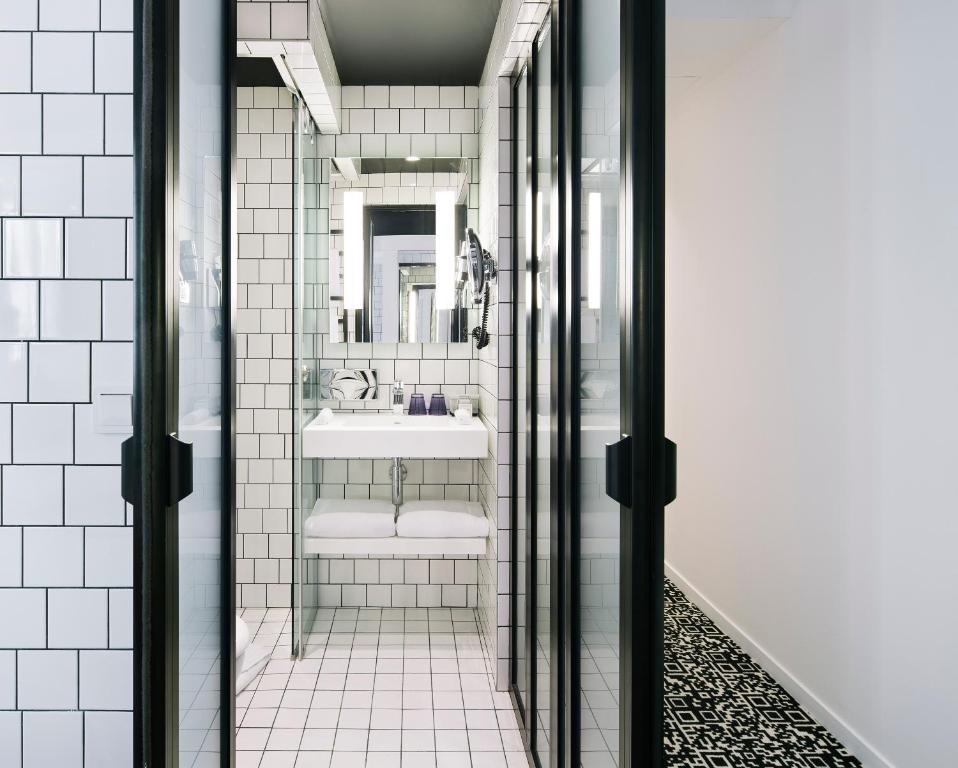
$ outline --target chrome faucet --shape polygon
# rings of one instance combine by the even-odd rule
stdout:
[[[404,385],[402,381],[393,383],[392,388],[392,405],[394,406],[398,405],[403,407],[404,401]]]

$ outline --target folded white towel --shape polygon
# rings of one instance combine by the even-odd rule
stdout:
[[[243,619],[238,616],[236,618],[236,658],[238,659],[242,657],[250,642],[250,636],[248,626]]]
[[[352,499],[321,499],[315,503],[312,513],[304,523],[304,532],[306,536],[320,538],[378,538],[395,536],[396,532],[394,507],[389,501]]]
[[[397,535],[401,537],[430,538],[462,538],[487,537],[489,526],[480,503],[454,500],[439,500],[437,501],[412,501],[400,506],[396,529]]]

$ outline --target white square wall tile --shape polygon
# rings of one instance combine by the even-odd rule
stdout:
[[[21,204],[23,216],[77,216],[82,213],[83,195],[83,180],[82,159],[78,157],[23,157],[22,162],[22,191]]]
[[[30,34],[22,32],[1,32],[0,37],[0,92],[29,92],[31,72]]]
[[[110,589],[109,594],[109,644],[111,648],[122,648],[131,649],[133,645],[133,594],[132,589]]]
[[[39,334],[39,296],[38,283],[34,281],[10,281],[2,280],[0,284],[0,340],[12,340],[35,339]]]
[[[16,652],[12,650],[0,651],[0,710],[16,709]],[[2,722],[0,722],[0,742],[4,735]],[[2,747],[0,747],[0,759],[4,755]],[[6,765],[10,763],[0,760],[0,764]]]
[[[0,0],[0,28],[11,30],[36,30],[38,26],[38,0]]]
[[[41,116],[42,112],[41,99],[38,95],[0,94],[0,114],[18,116],[15,120],[7,119],[0,121],[0,154],[38,154],[41,150]]]
[[[66,276],[70,278],[124,278],[126,268],[126,241],[125,222],[120,219],[68,219],[65,223],[65,250]]]
[[[19,766],[22,758],[21,749],[21,713],[14,711],[0,711],[0,765]]]
[[[25,404],[13,406],[13,458],[15,462],[23,464],[68,464],[73,462],[73,447],[72,406],[47,404],[42,405]]]
[[[21,586],[22,565],[22,535],[20,527],[4,526],[0,528],[0,587],[16,587]],[[4,706],[0,704],[0,710]]]
[[[101,294],[101,283],[94,281],[42,281],[41,286],[41,310],[40,323],[41,337],[45,340],[88,340],[99,339],[101,334],[100,308]]]
[[[120,389],[127,392],[132,392],[133,382],[133,343],[122,343],[111,342],[92,344],[92,382],[94,394],[110,389]]]
[[[104,123],[104,105],[102,96],[91,94],[44,95],[43,114],[43,122],[44,152],[48,154],[99,154],[103,152]]]
[[[115,466],[69,466],[64,468],[65,497],[64,522],[68,525],[123,525],[125,520],[125,505],[120,492],[120,468]]]
[[[33,92],[71,93],[91,92],[93,88],[93,34],[89,33],[42,32],[33,35]]]
[[[123,587],[132,587],[132,550],[133,546],[132,527],[112,527],[108,528],[86,528],[86,586]]]
[[[34,709],[50,710],[75,709],[77,705],[77,652],[69,650],[27,650],[18,653],[17,676],[17,688],[18,708],[27,710]]]
[[[133,100],[131,95],[106,95],[105,100],[105,154],[133,154]]]
[[[108,591],[101,589],[50,589],[48,593],[48,648],[106,648],[108,641]]]
[[[0,593],[0,609],[6,617],[17,617],[17,621],[5,621],[0,624],[0,648],[10,649],[43,648],[46,644],[46,591],[42,589],[2,589]]]
[[[84,402],[89,400],[90,362],[89,345],[81,342],[35,342],[30,345],[30,358],[29,362],[30,378],[30,402]]]
[[[21,525],[25,526],[48,525],[61,525],[63,520],[62,506],[63,502],[62,468],[58,466],[32,466],[8,465],[2,468],[2,525]]]
[[[133,709],[133,658],[132,651],[120,650],[105,650],[103,651],[80,651],[80,689],[79,704],[82,709],[113,710],[122,710]]]
[[[78,527],[28,527],[23,530],[23,573],[24,587],[58,587],[83,586],[84,580],[83,568],[84,562],[84,530]]]
[[[133,712],[85,712],[84,745],[85,765],[100,768],[126,768],[133,764]]]
[[[39,28],[45,30],[93,30],[99,28],[99,0],[40,0]]]
[[[132,434],[132,430],[122,433],[109,433],[98,431],[94,421],[94,408],[90,405],[76,405],[75,413],[76,462],[82,464],[96,463],[103,464],[120,464],[120,445],[124,439]]]
[[[116,340],[133,341],[134,311],[133,280],[127,281],[107,281],[103,283],[103,340]]]
[[[101,30],[120,31],[133,31],[133,0],[100,0],[100,26]]]
[[[20,209],[20,157],[0,157],[0,216],[14,216],[19,215]]]
[[[22,342],[0,342],[0,404],[27,400],[27,344]],[[3,459],[5,454],[0,446],[0,463],[8,463],[10,458]]]
[[[131,93],[133,89],[133,34],[124,32],[105,32],[95,34],[95,90],[99,93]]]
[[[83,712],[24,712],[23,717],[22,737],[23,747],[23,768],[81,768],[83,759]]]
[[[132,157],[90,157],[85,159],[85,170],[83,182],[84,216],[110,216],[129,217],[133,216],[134,168]]]
[[[3,223],[3,278],[58,277],[63,276],[63,223],[61,219],[5,219]]]

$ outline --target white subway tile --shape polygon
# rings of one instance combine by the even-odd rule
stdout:
[[[83,201],[83,178],[82,159],[78,157],[23,157],[21,170],[22,178],[22,213],[26,216],[72,216],[81,214]]]
[[[20,157],[0,157],[0,216],[14,216],[19,215],[20,209]]]
[[[33,35],[33,92],[74,93],[91,92],[93,88],[93,33],[40,32]]]
[[[102,96],[89,94],[44,95],[43,112],[43,128],[44,152],[50,154],[99,154],[103,152],[104,130],[104,105]]]
[[[133,34],[124,32],[107,32],[95,34],[95,90],[99,93],[131,93],[133,89]]]
[[[0,154],[35,154],[41,152],[41,118],[42,110],[40,95],[0,94],[0,114],[18,116],[15,120],[7,119],[0,121]]]
[[[0,342],[0,402],[8,403],[27,400],[27,344],[20,342]],[[0,457],[4,456],[3,450],[0,446]],[[0,463],[5,463],[2,458],[0,458]],[[7,419],[10,416],[8,408]],[[11,427],[8,422],[7,429]]]
[[[30,375],[30,402],[80,402],[89,400],[89,375],[90,371],[89,344],[74,342],[42,342],[31,344],[29,365]]]
[[[70,281],[42,281],[41,286],[41,310],[40,325],[41,337],[46,340],[86,340],[99,339],[101,334],[100,307],[101,287],[99,282],[72,280]]]
[[[125,517],[125,506],[120,493],[120,468],[115,466],[69,466],[64,468],[65,496],[64,520],[67,525],[114,526],[123,525]]]
[[[46,643],[46,591],[42,589],[2,589],[0,593],[0,609],[5,617],[16,617],[16,621],[7,620],[0,623],[0,648],[22,649],[27,648],[44,648]]]
[[[0,765],[19,766],[22,760],[21,745],[21,735],[22,729],[21,720],[22,714],[17,711],[0,711]],[[13,702],[9,707],[4,705],[3,709],[13,709]],[[3,4],[3,0],[0,0],[0,8]],[[11,691],[13,684],[11,679]]]
[[[86,528],[86,556],[85,560],[86,578],[86,586],[127,587],[132,586],[132,528],[126,527],[114,528]]]
[[[465,101],[465,94],[463,86],[443,86],[439,88],[439,106],[447,108],[460,108],[464,107]]]
[[[237,6],[237,33],[238,39],[268,39],[270,35],[270,4],[265,2],[239,2]]]
[[[368,108],[389,108],[389,86],[367,85],[364,88],[364,106]]]
[[[30,45],[30,34],[21,32],[1,32],[0,37],[0,91],[8,93],[30,91],[31,68]]]
[[[23,717],[22,735],[23,743],[23,768],[81,768],[83,759],[83,712],[24,712]]]
[[[72,278],[121,278],[125,277],[126,247],[125,222],[120,219],[69,219],[65,221],[66,241],[66,276]]]
[[[94,30],[99,27],[99,0],[40,0],[39,29],[51,31]]]
[[[108,594],[107,590],[87,589],[50,589],[48,593],[48,648],[107,648],[108,610]]]
[[[63,502],[62,469],[57,466],[31,466],[9,465],[3,468],[2,504],[3,510],[3,525],[35,526],[40,525],[60,525],[63,521],[62,508]]]
[[[83,586],[84,532],[80,527],[29,527],[24,529],[23,536],[24,551],[23,558],[23,578],[25,587],[60,587]]]
[[[84,216],[110,216],[129,217],[133,215],[134,173],[133,157],[90,157],[85,159],[85,169],[83,182],[84,202]]]
[[[122,650],[103,650],[101,651],[80,651],[80,689],[79,704],[82,709],[109,710],[120,710],[133,709],[133,658],[132,651]]]
[[[100,768],[126,768],[133,764],[133,713],[128,712],[88,711],[85,715],[84,743],[85,765]],[[212,753],[200,752],[204,755]]]

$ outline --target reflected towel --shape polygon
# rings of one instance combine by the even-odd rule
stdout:
[[[395,508],[390,502],[378,500],[340,499],[320,499],[315,505],[312,513],[304,524],[304,532],[306,536],[320,538],[376,538],[391,537],[396,534],[395,517]]]
[[[490,528],[480,503],[454,500],[410,501],[400,507],[396,527],[397,535],[403,537],[426,538],[463,538],[486,537]]]
[[[250,643],[250,635],[248,626],[243,619],[238,616],[236,618],[236,658],[240,659]]]

